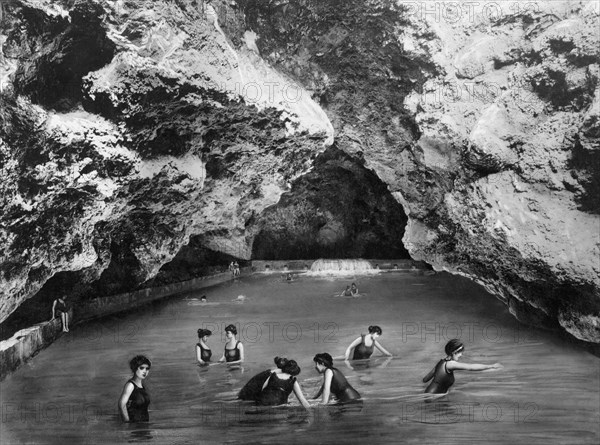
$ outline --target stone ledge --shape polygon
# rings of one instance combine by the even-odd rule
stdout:
[[[57,338],[62,334],[62,323],[60,317],[53,318],[53,320],[36,324],[31,327],[23,329],[17,332],[9,339],[0,342],[0,381],[4,379],[9,373],[15,370],[34,356],[40,351],[48,346]],[[72,320],[72,309],[68,314]]]

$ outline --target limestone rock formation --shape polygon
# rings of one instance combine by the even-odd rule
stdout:
[[[262,210],[276,203],[295,179],[310,170],[317,155],[333,143],[378,176],[409,216],[403,242],[413,258],[477,280],[506,302],[510,311],[528,323],[565,330],[580,340],[600,343],[599,222],[600,167],[598,2],[592,0],[482,3],[333,0],[139,0],[17,0],[2,4],[0,73],[1,93],[0,163],[2,169],[0,229],[0,286],[3,292],[0,321],[58,272],[71,271],[82,281],[94,282],[116,258],[124,258],[138,284],[154,276],[192,236],[200,236],[206,248],[248,259]]]

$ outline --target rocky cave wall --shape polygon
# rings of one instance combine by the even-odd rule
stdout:
[[[599,253],[599,65],[598,1],[503,2],[449,6],[442,2],[412,2],[340,0],[136,1],[34,1],[18,0],[2,4],[0,72],[0,163],[2,169],[0,231],[1,321],[56,273],[70,273],[80,282],[93,283],[119,258],[130,266],[133,283],[149,281],[196,235],[204,248],[249,259],[255,236],[263,231],[260,215],[312,167],[317,156],[332,144],[376,174],[409,216],[403,243],[413,258],[426,261],[436,268],[469,276],[503,299],[518,318],[540,326],[560,327],[583,341],[600,342]]]

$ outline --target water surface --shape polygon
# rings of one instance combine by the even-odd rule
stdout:
[[[1,383],[2,423],[0,434],[1,443],[52,444],[118,444],[142,442],[160,444],[237,443],[409,443],[572,444],[599,443],[600,360],[557,336],[524,327],[508,314],[504,305],[466,279],[440,274],[429,276],[412,273],[388,273],[375,276],[334,278],[301,276],[290,283],[274,275],[245,277],[221,286],[173,298],[128,313],[77,326]],[[312,357],[320,351],[342,356],[347,346],[373,323],[383,328],[382,344],[395,355],[391,360],[374,356],[369,363],[350,366],[339,360],[336,364],[365,399],[361,407],[321,407],[306,413],[291,395],[289,407],[266,409],[235,401],[235,394],[252,375],[272,366],[273,356],[283,355],[298,361],[303,371],[298,378],[307,396],[317,393],[321,379],[313,367]],[[504,364],[502,371],[456,372],[456,382],[449,395],[424,404],[422,378],[442,356],[446,341],[459,336],[467,346],[462,361]],[[153,361],[147,384],[152,398],[149,424],[127,425],[117,419],[116,402],[129,375],[128,360],[141,352]],[[224,340],[221,330],[229,323],[237,324],[247,354],[243,369],[227,369],[224,365],[201,368],[195,365],[196,330],[201,327],[215,330],[209,341],[216,359],[221,356]],[[334,297],[353,281],[358,282],[361,298]],[[208,305],[192,299],[207,294]]]

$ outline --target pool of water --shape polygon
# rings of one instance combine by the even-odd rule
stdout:
[[[333,278],[301,276],[289,283],[274,275],[245,277],[220,286],[172,298],[138,310],[75,327],[1,383],[2,421],[0,433],[1,444],[114,444],[144,442],[160,444],[237,443],[402,443],[595,444],[600,443],[600,360],[563,339],[541,331],[527,329],[506,312],[506,307],[469,280],[444,274],[388,273],[375,276]],[[384,332],[379,342],[395,355],[391,360],[374,356],[369,363],[350,367],[341,361],[336,364],[365,399],[362,405],[345,409],[333,406],[304,411],[292,395],[289,406],[264,410],[235,400],[235,394],[251,376],[272,366],[273,356],[280,355],[297,360],[302,369],[299,380],[306,395],[316,394],[322,380],[313,367],[312,357],[319,351],[341,356],[350,343],[371,325],[380,325]],[[445,343],[453,337],[461,337],[466,346],[463,362],[503,363],[501,371],[457,372],[455,385],[447,396],[424,404],[422,378],[442,356]],[[152,397],[149,424],[123,424],[117,419],[117,399],[130,374],[127,361],[140,352],[152,360],[151,374],[145,383]],[[195,364],[196,329],[204,327],[215,331],[208,341],[217,360],[225,343],[222,328],[231,323],[236,324],[247,355],[242,369],[227,369],[223,364],[202,369]],[[362,295],[358,298],[334,297],[354,280]],[[208,305],[193,299],[206,293]]]

